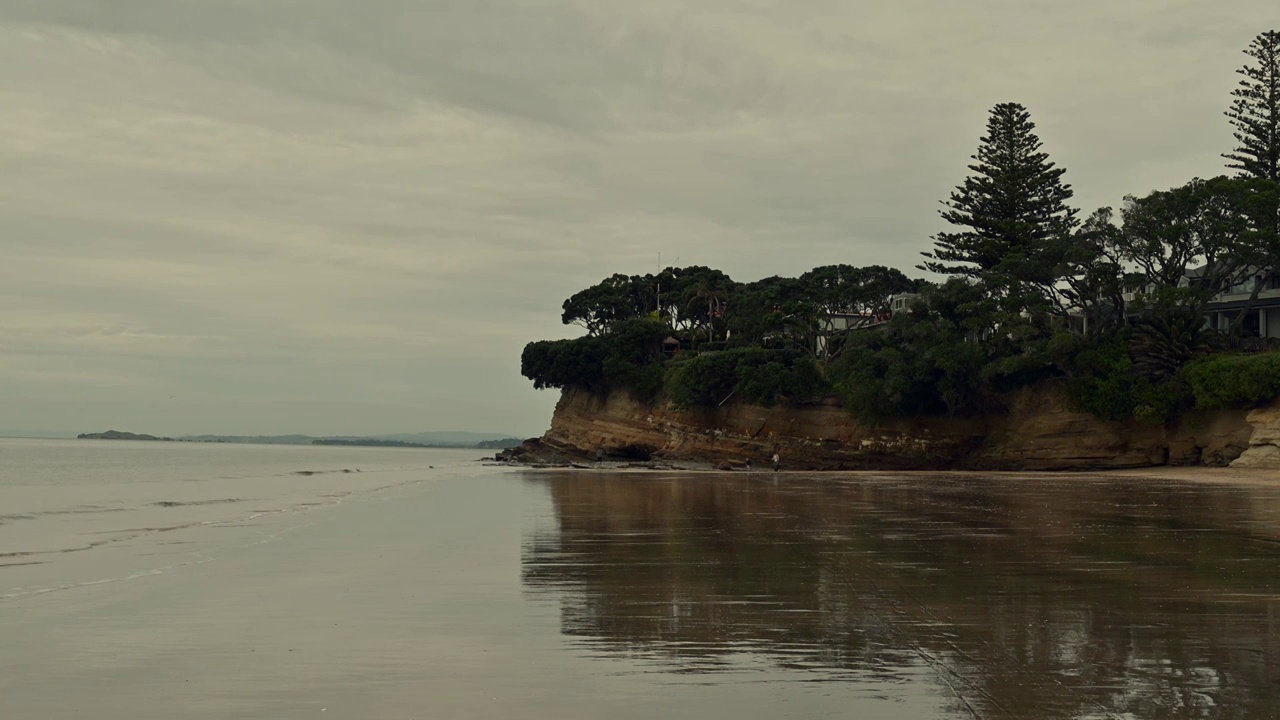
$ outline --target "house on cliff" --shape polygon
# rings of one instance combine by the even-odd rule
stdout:
[[[1253,268],[1246,272],[1233,284],[1215,296],[1205,307],[1205,327],[1225,332],[1238,322],[1244,335],[1263,338],[1280,338],[1280,272]],[[1206,267],[1199,267],[1187,271],[1180,285],[1184,287],[1193,287],[1202,282],[1206,274]],[[1124,297],[1127,304],[1136,298],[1136,292],[1125,292]],[[1258,289],[1257,297],[1253,298],[1254,289]]]
[[[890,314],[895,315],[908,310],[919,296],[919,293],[901,293],[890,296]]]
[[[1214,298],[1207,308],[1206,324],[1210,327],[1224,331],[1229,329],[1241,311],[1248,307],[1247,313],[1239,321],[1245,335],[1266,338],[1280,338],[1280,272],[1267,272],[1255,270]],[[1189,282],[1193,282],[1202,270],[1198,269],[1189,272]],[[1250,307],[1250,299],[1255,289],[1260,284],[1261,288],[1255,301]]]
[[[816,340],[818,351],[821,355],[826,355],[829,347],[834,340],[852,331],[872,329],[880,326],[887,322],[890,316],[887,314],[867,313],[852,311],[840,311],[832,314],[823,320]]]

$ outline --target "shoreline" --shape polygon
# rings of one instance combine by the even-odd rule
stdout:
[[[1088,480],[1108,480],[1127,479],[1157,482],[1186,482],[1280,488],[1280,471],[1272,469],[1191,466],[1156,466],[1145,468],[1131,468],[1111,470],[1057,470],[1053,471],[979,470],[784,470],[775,473],[781,477],[846,478],[872,478],[883,477],[906,478],[995,478],[1007,480],[1035,480],[1068,478]],[[634,465],[620,465],[597,467],[573,464],[558,465],[495,462],[491,464],[527,472],[549,473],[562,472],[591,472],[624,475],[650,475],[656,473],[673,473],[707,475],[732,475],[750,477],[771,477],[776,474],[770,469],[763,468],[747,471],[742,469],[726,470],[709,467],[642,467]]]

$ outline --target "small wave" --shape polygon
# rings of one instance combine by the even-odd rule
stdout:
[[[32,514],[17,513],[13,514],[0,515],[0,525],[10,522],[20,520],[28,520],[35,519],[39,516],[36,514]]]
[[[36,514],[42,516],[51,515],[70,515],[91,514],[121,512],[128,510],[130,508],[106,508],[98,506],[89,506],[79,508],[60,510],[51,510]]]
[[[164,533],[210,523],[187,523],[187,524],[164,527],[131,528],[90,533],[87,535],[111,535],[115,537],[88,542],[86,545],[46,550],[34,550],[0,553],[0,559],[11,558],[22,558],[40,555],[60,555],[84,552],[107,545],[132,540],[149,535]]]
[[[154,506],[169,508],[175,507],[196,506],[216,505],[221,504],[231,504],[243,502],[246,500],[235,498],[219,499],[181,502],[179,501],[161,501],[150,504]]]

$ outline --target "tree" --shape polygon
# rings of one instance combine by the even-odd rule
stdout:
[[[1122,211],[1123,225],[1114,238],[1116,256],[1135,269],[1129,283],[1139,309],[1157,307],[1186,307],[1197,313],[1217,295],[1238,282],[1256,256],[1249,240],[1249,219],[1244,208],[1251,182],[1219,176],[1210,180],[1194,179],[1186,185],[1165,191],[1157,191],[1139,199],[1129,195]]]
[[[1139,198],[1128,196],[1122,212],[1123,225],[1113,238],[1114,254],[1133,269],[1127,281],[1138,317],[1129,346],[1135,372],[1156,384],[1164,381],[1193,358],[1216,347],[1219,336],[1205,329],[1205,306],[1226,289],[1242,281],[1255,259],[1248,214],[1254,180],[1221,177],[1208,180],[1195,179],[1186,185]]]
[[[613,324],[608,332],[563,340],[533,342],[526,345],[521,358],[521,373],[533,381],[535,389],[576,387],[602,394],[612,389],[624,388],[639,396],[652,397],[660,390],[663,378],[661,344],[668,331],[666,324],[652,317],[626,319]]]
[[[574,294],[563,303],[562,323],[567,324],[579,324],[592,335],[598,335],[606,331],[617,322],[646,315],[654,310],[656,302],[656,282],[653,276],[629,276],[621,274],[615,274],[596,285]]]
[[[1109,206],[1094,212],[1080,227],[1065,257],[1066,266],[1061,293],[1063,304],[1077,311],[1084,320],[1081,330],[1084,335],[1095,338],[1113,333],[1124,323],[1126,302],[1126,273],[1117,242],[1119,230],[1113,222],[1114,212]]]
[[[1241,176],[1280,182],[1280,31],[1273,30],[1259,34],[1243,52],[1254,61],[1236,71],[1244,77],[1232,94],[1234,99],[1226,114],[1235,129],[1233,134],[1239,144],[1231,153],[1223,154],[1230,162],[1228,167],[1239,171]]]
[[[955,278],[943,285],[930,289],[906,312],[896,315],[882,331],[851,334],[848,339],[848,347],[828,370],[847,409],[861,420],[875,421],[883,418],[968,413],[981,405],[983,369],[991,343],[973,341],[982,322],[975,323],[975,307],[985,304],[979,286]]]
[[[799,277],[800,286],[813,312],[817,333],[828,335],[827,342],[814,344],[825,355],[838,354],[832,351],[837,347],[835,316],[845,314],[860,316],[869,324],[887,318],[891,308],[891,299],[894,294],[912,292],[920,285],[897,269],[880,266],[858,267],[840,264],[818,267]]]
[[[874,316],[889,313],[891,295],[915,291],[918,285],[899,270],[882,266],[857,267],[842,264],[818,267],[802,275],[799,279],[810,295],[813,302],[827,319],[838,313],[850,313]]]
[[[986,132],[969,168],[973,173],[951,195],[941,216],[960,231],[939,233],[934,237],[935,248],[920,267],[934,272],[980,279],[994,295],[1001,297],[1008,310],[1018,312],[1035,306],[1046,307],[1061,271],[1074,229],[1078,224],[1077,210],[1067,205],[1074,192],[1061,178],[1065,171],[1048,160],[1026,109],[1018,103],[1002,103],[991,109]]]
[[[781,328],[779,308],[779,287],[789,281],[785,278],[774,276],[740,285],[734,291],[733,302],[726,310],[726,322],[731,335],[731,343],[736,346],[758,344],[764,336]]]
[[[724,326],[725,309],[735,284],[729,276],[718,270],[703,266],[691,266],[682,269],[669,296],[678,300],[679,318],[685,320],[693,331],[705,329],[708,341],[714,340],[715,330]]]

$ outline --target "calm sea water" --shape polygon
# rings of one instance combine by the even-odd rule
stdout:
[[[0,440],[0,717],[7,718],[975,718],[1266,718],[1280,716],[1280,486],[1227,486],[1081,477],[880,476],[523,472],[481,465],[478,452]]]

